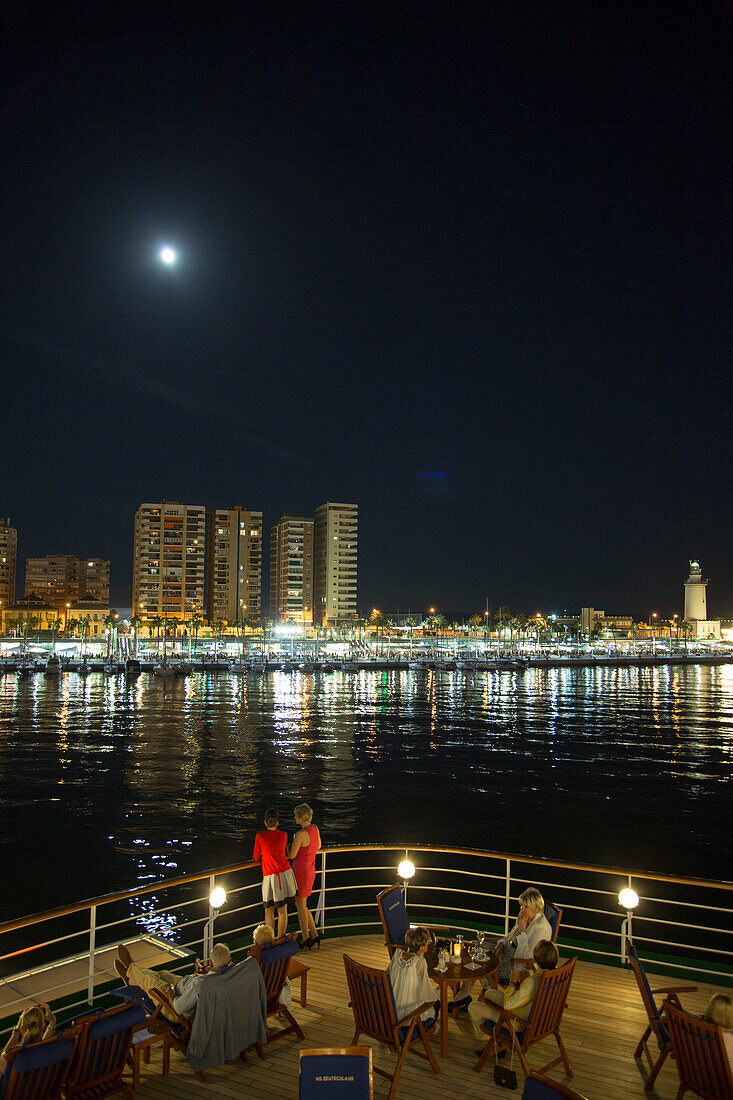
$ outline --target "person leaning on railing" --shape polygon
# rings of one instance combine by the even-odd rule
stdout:
[[[537,992],[543,971],[557,968],[559,957],[557,947],[549,940],[541,940],[534,948],[532,961],[525,972],[526,976],[521,982],[511,982],[502,990],[487,989],[485,993],[487,1002],[509,1010],[524,1019],[528,1018],[534,996]],[[482,1041],[487,1037],[480,1025],[488,1018],[495,1018],[495,1014],[482,1002],[472,1002],[468,1008],[475,1035]]]
[[[731,1069],[733,1072],[733,998],[726,994],[715,994],[709,1001],[704,1013],[704,1019],[721,1027],[724,1046]]]
[[[32,1006],[24,1010],[20,1015],[18,1021],[0,1055],[0,1097],[5,1091],[5,1082],[4,1077],[7,1066],[6,1052],[19,1046],[24,1047],[54,1036],[56,1023],[55,1016],[48,1004],[43,1003],[39,1006]]]
[[[173,1009],[182,1016],[191,1017],[194,1013],[199,994],[200,984],[209,973],[220,973],[232,966],[233,962],[229,948],[226,944],[220,943],[213,946],[206,969],[202,968],[197,958],[194,973],[189,975],[181,976],[165,970],[153,970],[139,966],[132,958],[125,944],[119,944],[115,967],[127,985],[138,986],[147,992],[154,988],[159,989],[168,997],[173,996]]]
[[[498,941],[494,948],[494,953],[509,949],[516,958],[527,961],[532,959],[535,946],[543,940],[552,940],[552,929],[544,913],[544,898],[537,888],[529,887],[518,898],[520,913],[514,926],[509,933]],[[462,983],[455,1000],[448,1007],[457,1007],[465,1010],[471,1003],[472,979]],[[488,988],[491,983],[487,980],[482,979],[483,988]],[[501,963],[499,975],[501,978]]]

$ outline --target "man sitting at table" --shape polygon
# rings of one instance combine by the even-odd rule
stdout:
[[[519,897],[520,912],[515,925],[507,935],[498,941],[494,948],[495,953],[503,946],[512,947],[517,959],[528,960],[532,959],[535,947],[541,940],[552,940],[552,930],[548,920],[544,915],[544,900],[538,888],[529,887]],[[469,980],[463,983],[454,1002],[447,1007],[467,1008],[472,1001],[470,994],[473,982]],[[491,986],[490,979],[482,979],[482,984],[486,990]]]
[[[504,990],[486,989],[486,1001],[501,1008],[505,1008],[527,1020],[533,1000],[537,992],[543,972],[557,967],[559,960],[558,950],[550,940],[542,940],[534,948],[533,959],[526,970],[522,972],[525,976],[521,982],[510,982]],[[484,1041],[488,1034],[480,1027],[485,1020],[497,1016],[488,1005],[480,1002],[472,1002],[467,1009],[477,1038]],[[519,1034],[524,1030],[523,1026],[515,1025]],[[482,1050],[475,1052],[480,1056]]]

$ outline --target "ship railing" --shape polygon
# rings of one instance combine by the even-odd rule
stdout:
[[[316,881],[311,901],[318,927],[329,935],[380,933],[375,895],[388,884],[402,883],[412,923],[447,926],[452,934],[472,938],[478,930],[505,936],[513,926],[519,894],[529,886],[538,886],[546,900],[563,909],[559,946],[589,961],[609,965],[624,965],[626,938],[632,936],[649,970],[733,987],[733,883],[662,875],[473,849],[432,846],[350,845],[325,848],[318,856]],[[236,956],[247,953],[254,927],[263,920],[260,865],[251,861],[119,892],[0,924],[0,1020],[7,1031],[29,1001],[51,1001],[64,1020],[104,998],[118,982],[112,969],[112,956],[118,943],[136,941],[135,958],[141,965],[160,963],[161,949],[174,958],[166,968],[183,973],[190,971],[193,956],[206,956],[214,940],[226,940]],[[640,901],[634,910],[622,909],[618,895],[624,887],[635,891]],[[209,901],[215,887],[224,887],[227,900],[216,910]],[[407,859],[414,867],[414,874],[401,879],[397,868]]]

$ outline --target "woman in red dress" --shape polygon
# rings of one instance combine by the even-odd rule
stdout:
[[[316,944],[320,945],[321,936],[317,932],[313,916],[308,908],[307,901],[312,891],[315,878],[315,863],[316,855],[322,845],[318,827],[312,824],[313,811],[306,803],[295,807],[294,815],[296,824],[300,827],[295,833],[287,855],[291,858],[297,885],[297,896],[295,900],[301,932],[301,946],[311,948]]]
[[[256,834],[252,860],[262,860],[263,883],[262,892],[266,923],[275,931],[274,910],[278,909],[278,921],[277,938],[284,936],[287,930],[287,909],[289,902],[298,900],[296,896],[298,891],[296,881],[286,855],[287,833],[278,829],[279,817],[276,810],[272,809],[266,812],[264,820],[268,830]]]

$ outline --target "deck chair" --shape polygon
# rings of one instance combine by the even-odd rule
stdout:
[[[372,1048],[363,1046],[335,1048],[300,1049],[299,1100],[359,1100],[373,1100],[373,1073]]]
[[[648,1024],[634,1052],[634,1057],[639,1060],[644,1054],[648,1062],[650,1073],[645,1085],[646,1091],[651,1091],[660,1070],[671,1050],[669,1030],[662,1014],[655,1001],[655,994],[676,994],[686,992],[695,992],[698,987],[692,986],[664,987],[652,990],[646,973],[635,946],[631,941],[627,941],[627,952],[647,1016]],[[659,1053],[655,1063],[647,1043],[653,1033],[657,1042]]]
[[[165,994],[161,988],[154,988],[149,991],[149,997],[154,1003],[158,1012],[157,1018],[161,1024],[167,1028],[167,1037],[168,1057],[171,1048],[185,1055],[191,1035],[192,1021],[189,1017],[184,1016],[177,1011],[174,1006],[174,998]],[[194,1071],[199,1081],[204,1082],[205,1078],[202,1071]],[[162,1009],[166,1010],[167,1016],[163,1014]]]
[[[67,1100],[85,1100],[92,1097],[96,1100],[121,1093],[129,1100],[135,1100],[132,1090],[123,1080],[122,1075],[131,1049],[134,1030],[145,1018],[145,1009],[139,1005],[122,1005],[106,1011],[98,1011],[86,1014],[64,1031],[64,1037],[77,1041],[63,1093]]]
[[[429,1061],[434,1073],[439,1074],[440,1070],[430,1046],[429,1037],[435,1032],[435,1019],[424,1024],[421,1018],[422,1013],[434,1007],[432,1002],[424,1003],[402,1019],[398,1019],[391,982],[386,972],[365,966],[345,955],[343,959],[346,973],[355,1027],[352,1045],[357,1044],[360,1035],[364,1034],[387,1046],[398,1058],[393,1075],[374,1065],[374,1071],[391,1082],[388,1100],[393,1100],[406,1055],[411,1052]],[[422,1044],[424,1051],[416,1049],[418,1043]]]
[[[525,1075],[529,1075],[530,1071],[525,1056],[529,1047],[547,1037],[554,1036],[561,1055],[541,1067],[537,1072],[544,1073],[562,1061],[567,1076],[572,1078],[573,1072],[559,1030],[577,958],[573,957],[568,963],[553,970],[544,971],[526,1021],[509,1010],[487,1001],[487,1006],[498,1013],[496,1021],[485,1021],[481,1026],[490,1036],[474,1068],[477,1072],[481,1070],[488,1058],[503,1050],[511,1052],[513,1044]]]
[[[563,910],[549,902],[546,901],[544,905],[544,915],[551,927],[552,931],[551,941],[556,944]]]
[[[266,1041],[266,1012],[267,1004],[265,986],[260,968],[254,959],[248,958],[217,973],[209,974],[199,985],[197,1003],[186,1050],[186,1060],[197,1075],[224,1062],[238,1058],[247,1062],[247,1048],[254,1044],[259,1046]]]
[[[662,1010],[669,1027],[671,1044],[681,1084],[674,1100],[680,1100],[686,1091],[690,1090],[703,1100],[729,1100],[733,1095],[733,1076],[723,1040],[722,1030],[719,1026],[684,1011],[674,994],[664,999]]]
[[[381,891],[376,898],[385,937],[385,943],[391,959],[397,947],[405,947],[404,935],[410,926],[410,922],[404,900],[402,888],[397,884]],[[436,932],[449,934],[449,928],[445,926],[434,926],[425,926],[434,940]]]
[[[305,1036],[297,1021],[287,1007],[280,1002],[281,995],[287,979],[287,973],[290,960],[300,950],[296,941],[296,934],[291,934],[262,947],[254,949],[253,954],[259,963],[265,985],[267,1005],[266,1012],[267,1019],[273,1016],[283,1016],[287,1021],[287,1026],[278,1028],[268,1035],[266,1041],[266,1045],[293,1032],[302,1040]],[[258,1054],[263,1057],[262,1044],[257,1044]]]
[[[6,1054],[7,1065],[5,1081],[6,1085],[3,1097],[7,1100],[60,1100],[62,1087],[68,1072],[74,1049],[73,1041],[53,1037],[28,1046],[11,1049]]]
[[[583,1096],[562,1083],[556,1082],[542,1074],[532,1071],[526,1078],[521,1100],[555,1100],[559,1097],[568,1100],[586,1100]]]
[[[134,1092],[140,1087],[141,1077],[141,1061],[150,1062],[151,1048],[162,1043],[162,1075],[167,1076],[170,1070],[170,1052],[175,1032],[174,1025],[162,1016],[163,1003],[156,1003],[140,986],[126,986],[110,991],[110,996],[122,998],[131,1004],[143,1006],[146,1014],[145,1019],[134,1029],[132,1047],[127,1059],[132,1071],[132,1086]]]

